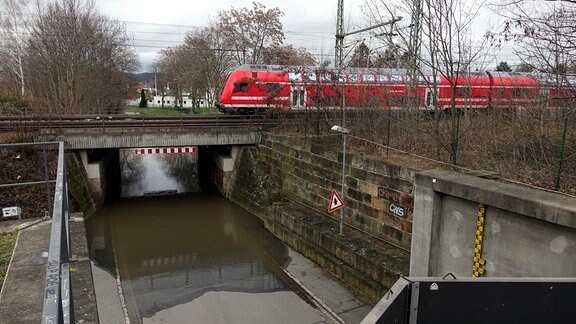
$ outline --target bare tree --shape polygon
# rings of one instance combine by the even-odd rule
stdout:
[[[203,28],[187,35],[182,50],[184,51],[187,65],[192,68],[189,75],[190,85],[192,89],[191,94],[197,99],[204,95],[210,104],[216,102],[216,96],[220,94],[228,73],[233,66],[232,51],[226,48],[225,32],[214,23],[210,23],[208,27]]]
[[[504,39],[512,41],[518,45],[514,48],[514,52],[521,61],[525,70],[530,69],[540,73],[541,81],[556,89],[570,89],[562,92],[562,98],[555,98],[557,102],[564,100],[563,106],[567,109],[566,113],[570,113],[576,98],[576,79],[574,75],[576,64],[576,3],[572,1],[564,1],[560,3],[549,3],[537,7],[523,1],[505,1],[505,10],[499,10],[507,19],[503,32]],[[493,38],[500,40],[497,36]]]
[[[403,59],[409,61],[406,81],[414,87],[405,92],[402,99],[406,108],[424,106],[417,92],[418,87],[425,86],[431,90],[431,106],[436,106],[438,95],[438,81],[442,78],[448,81],[451,93],[451,108],[445,117],[443,111],[434,111],[435,118],[418,125],[430,136],[434,138],[439,149],[448,153],[452,164],[457,163],[459,145],[476,125],[467,124],[467,120],[461,120],[460,107],[456,107],[456,95],[461,88],[467,87],[472,65],[477,65],[481,70],[485,65],[487,42],[486,38],[473,38],[479,32],[473,29],[473,23],[478,17],[484,1],[428,0],[400,0],[396,1],[366,0],[364,10],[371,23],[376,24],[399,16],[410,17],[393,26],[392,30],[382,27],[382,34],[395,34],[395,44],[391,44],[391,38],[387,40],[388,46],[398,46],[398,51],[405,51],[410,56]],[[412,120],[418,120],[412,116],[408,116]]]
[[[156,63],[157,68],[161,71],[162,78],[170,85],[171,92],[177,97],[177,101],[181,103],[182,92],[186,92],[195,107],[200,99],[206,99],[213,104],[225,81],[227,72],[232,68],[231,52],[224,47],[223,31],[217,26],[211,25],[210,26],[190,32],[186,37],[183,44],[174,48],[163,50],[159,59]]]
[[[224,31],[228,47],[234,50],[234,61],[238,64],[259,64],[263,62],[263,53],[265,48],[274,46],[278,46],[282,44],[284,39],[283,26],[280,19],[285,14],[278,8],[267,9],[264,5],[254,1],[252,9],[243,8],[239,9],[232,8],[227,11],[219,11],[217,17],[217,25]]]
[[[182,57],[180,47],[168,48],[161,51],[159,59],[155,63],[155,69],[160,72],[159,84],[161,88],[162,98],[162,108],[164,108],[165,98],[166,95],[172,95],[176,98],[172,106],[178,109],[181,98],[181,84],[184,80],[186,71],[183,70],[184,62],[179,58]]]
[[[121,106],[129,88],[124,73],[134,71],[138,66],[138,60],[131,48],[123,25],[109,20],[98,12],[92,0],[61,0],[44,5],[37,3],[37,19],[31,28],[26,69],[29,74],[30,86],[34,94],[48,109],[48,113],[60,114],[65,113],[111,113]]]
[[[26,54],[27,29],[28,25],[27,16],[25,9],[27,2],[26,0],[0,0],[0,7],[4,9],[4,13],[0,15],[0,33],[2,33],[2,37],[0,37],[0,78],[11,81],[13,88],[18,89],[19,97],[24,97],[26,93],[26,86],[24,71],[24,58]]]
[[[303,48],[295,48],[291,45],[282,45],[278,46],[272,46],[264,49],[263,54],[263,64],[272,64],[290,66],[311,66],[316,64],[316,60],[312,54],[307,51]]]

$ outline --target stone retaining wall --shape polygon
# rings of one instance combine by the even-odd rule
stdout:
[[[416,170],[355,154],[347,154],[346,178],[345,207],[344,222],[388,242],[410,251],[411,240],[413,207],[413,186]],[[342,173],[342,153],[332,151],[321,145],[311,143],[303,139],[268,136],[264,136],[260,149],[262,158],[269,167],[269,172],[280,186],[283,195],[304,203],[320,210],[327,210],[332,189],[340,193]]]
[[[267,135],[263,137],[261,145],[256,148],[245,148],[241,158],[235,168],[235,184],[230,198],[261,218],[269,230],[293,248],[318,264],[358,292],[369,301],[375,303],[400,276],[408,273],[413,201],[411,181],[414,177],[414,171],[390,164],[354,155],[347,156],[346,198],[345,220],[350,226],[345,227],[344,234],[339,236],[337,215],[328,215],[327,209],[332,189],[341,189],[341,154],[299,139]],[[403,216],[394,215],[389,211],[391,205],[401,206],[404,210]]]

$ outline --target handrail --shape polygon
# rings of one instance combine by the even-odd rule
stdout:
[[[75,323],[73,308],[71,284],[70,283],[70,259],[69,215],[66,172],[64,153],[64,143],[59,141],[58,164],[52,218],[52,224],[44,291],[44,300],[42,314],[42,323],[50,324],[55,323]]]

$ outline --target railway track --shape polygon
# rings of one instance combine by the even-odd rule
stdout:
[[[146,129],[151,128],[196,129],[232,129],[265,130],[278,125],[282,122],[282,119],[262,116],[231,116],[227,115],[169,116],[131,115],[111,115],[107,116],[87,115],[80,116],[4,116],[0,117],[0,132],[23,131],[53,131],[69,129],[105,129],[142,128]]]

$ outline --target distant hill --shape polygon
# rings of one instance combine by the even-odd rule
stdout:
[[[131,75],[136,78],[139,82],[143,82],[147,81],[152,80],[154,79],[155,73],[143,72],[145,73],[141,73],[133,74]]]
[[[125,77],[130,80],[132,80],[136,82],[142,82],[153,81],[154,79],[155,73],[144,72],[142,73],[125,73]]]

